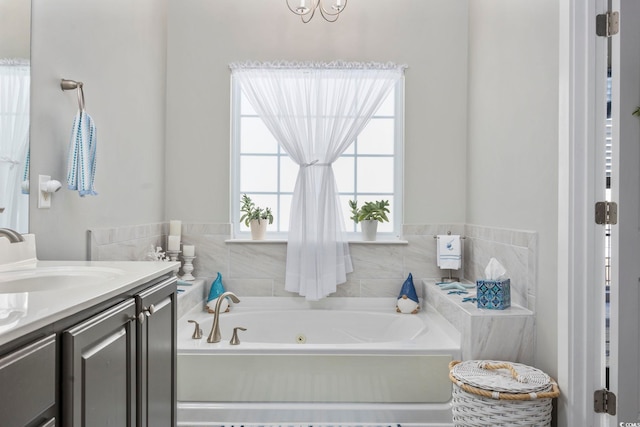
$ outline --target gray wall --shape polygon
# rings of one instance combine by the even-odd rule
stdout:
[[[395,0],[392,8],[387,0],[367,0],[365,4],[351,2],[336,23],[330,24],[317,17],[305,25],[279,0],[193,0],[189,1],[169,0],[167,94],[167,217],[193,221],[229,222],[230,96],[229,62],[250,60],[376,61],[406,63],[405,170],[404,224],[463,223],[465,214],[466,174],[464,166],[466,156],[467,66],[467,0]]]
[[[86,109],[96,122],[98,144],[96,186],[99,196],[80,198],[76,192],[65,189],[53,194],[51,210],[37,209],[36,191],[32,192],[30,211],[31,231],[37,235],[38,256],[42,259],[86,259],[86,229],[97,226],[148,223],[164,220],[164,136],[166,45],[166,1],[156,0],[81,0],[33,0],[31,171],[31,189],[36,188],[37,174],[45,174],[64,182],[66,177],[66,158],[72,122],[78,108],[76,92],[62,92],[59,85],[62,78],[84,81],[85,87]]]
[[[30,2],[27,0],[0,0],[0,58],[29,58],[30,54]]]
[[[538,285],[535,304],[538,338],[536,359],[539,368],[557,376],[557,331],[557,286],[558,160],[558,82],[559,10],[556,0],[531,1],[521,0],[474,0],[469,2],[469,96],[467,209],[466,223],[486,226],[533,230],[538,231]]]
[[[33,69],[32,185],[37,174],[49,174],[63,181],[70,126],[77,107],[75,94],[61,92],[58,85],[61,77],[83,80],[86,85],[87,109],[98,125],[98,197],[82,199],[68,190],[54,194],[52,210],[36,210],[34,197],[31,202],[31,230],[37,234],[40,259],[85,259],[86,229],[150,223],[176,218],[189,222],[229,223],[229,62],[241,60],[360,60],[393,61],[407,64],[405,147],[405,224],[461,223],[537,231],[540,259],[538,271],[538,360],[540,367],[555,375],[556,333],[555,266],[557,239],[557,195],[558,11],[554,1],[496,0],[410,0],[353,2],[336,24],[329,24],[316,17],[308,26],[299,22],[280,0],[167,0],[111,1],[83,0],[33,0]]]

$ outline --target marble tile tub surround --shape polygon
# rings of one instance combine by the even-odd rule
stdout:
[[[155,247],[160,246],[165,248],[166,244],[165,240],[168,233],[168,223],[153,223],[149,224],[106,228],[99,228],[89,229],[87,233],[88,241],[88,260],[101,261],[127,261],[144,260],[152,245]]]
[[[387,244],[353,242],[350,247],[354,270],[333,296],[344,297],[396,297],[406,276],[411,272],[416,283],[423,278],[436,278],[448,274],[436,266],[436,235],[448,233],[464,235],[463,246],[463,267],[455,274],[472,282],[484,276],[484,268],[491,257],[496,257],[508,270],[512,284],[512,302],[532,309],[535,297],[537,262],[537,234],[533,232],[492,228],[461,224],[420,224],[403,226],[402,242]],[[195,245],[194,274],[198,277],[214,277],[221,271],[226,288],[240,295],[253,296],[292,296],[284,288],[286,257],[286,242],[279,241],[242,242],[231,240],[231,224],[215,223],[190,223],[182,221],[182,244]],[[96,229],[89,230],[90,260],[143,260],[151,245],[166,247],[165,241],[168,230],[168,222],[132,226]],[[419,296],[423,297],[421,287],[417,286]]]
[[[420,284],[426,299],[434,308],[458,330],[462,339],[461,348],[463,360],[506,360],[530,365],[534,362],[535,330],[535,315],[531,310],[515,304],[504,310],[498,310],[478,309],[476,304],[471,302],[462,302],[463,296],[457,295],[450,295],[436,285],[436,279],[422,279]]]
[[[492,256],[504,266],[511,281],[511,302],[534,311],[537,283],[537,242],[538,236],[536,232],[504,229],[471,225],[466,224],[465,229],[466,240],[463,249],[463,266],[465,273],[464,277],[471,282],[484,278],[484,270]]]
[[[196,278],[195,280],[188,282],[188,285],[182,284],[184,282],[179,282],[178,287],[177,319],[180,319],[188,312],[197,306],[201,307],[204,311],[205,306],[204,302],[208,296],[211,284],[214,279],[208,278]]]
[[[239,295],[254,296],[293,296],[284,289],[286,258],[286,242],[266,241],[255,242],[230,240],[231,224],[183,224],[183,241],[196,246],[196,257],[194,265],[198,276],[215,277],[218,271],[222,273],[225,287]],[[369,243],[353,242],[349,245],[355,272],[348,275],[348,282],[338,286],[338,291],[331,296],[342,297],[396,297],[408,274],[412,273],[415,280],[424,277],[436,277],[444,273],[437,266],[435,260],[435,235],[450,231],[454,234],[461,234],[465,228],[463,224],[444,224],[440,225],[404,225],[402,240],[395,243]]]

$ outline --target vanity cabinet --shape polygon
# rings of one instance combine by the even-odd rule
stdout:
[[[55,405],[56,397],[56,334],[47,336],[10,353],[0,357],[0,416],[0,424],[4,427],[19,427],[28,425],[45,426],[51,426],[56,425],[54,419],[46,416],[46,412]]]
[[[62,418],[65,426],[73,427],[96,426],[120,426],[124,427],[175,426],[175,411],[176,299],[176,278],[172,277],[153,284],[120,303],[97,314],[62,332]]]
[[[137,366],[138,384],[137,393],[138,421],[137,425],[141,427],[172,427],[176,425],[176,365],[177,343],[176,319],[177,313],[176,287],[175,281],[169,286],[164,282],[145,290],[136,295],[138,311],[146,316],[146,321],[138,324],[138,354]]]
[[[134,299],[129,299],[64,332],[62,338],[63,347],[62,408],[62,418],[67,426],[135,426],[136,412],[135,398],[136,376],[136,322],[136,304]]]

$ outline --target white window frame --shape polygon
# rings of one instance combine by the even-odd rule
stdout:
[[[393,198],[391,209],[390,222],[393,231],[378,231],[377,240],[398,240],[402,235],[403,204],[404,118],[404,98],[405,94],[404,77],[402,77],[395,86],[394,147],[394,177],[393,194],[389,193]],[[240,186],[240,140],[241,108],[241,89],[238,82],[231,76],[231,192],[230,213],[233,235],[234,239],[251,239],[250,232],[242,230],[239,219],[241,215],[240,210],[240,200],[242,193]],[[288,232],[284,231],[276,231],[270,226],[267,230],[267,240],[286,240]],[[361,232],[348,228],[346,234],[349,241],[361,241]],[[338,196],[350,195],[354,194],[341,191],[338,187]],[[286,156],[279,146],[277,154]],[[357,178],[355,169],[354,171],[354,184]],[[349,223],[348,216],[344,222]],[[366,196],[366,192],[358,194]],[[345,216],[347,211],[345,207]]]

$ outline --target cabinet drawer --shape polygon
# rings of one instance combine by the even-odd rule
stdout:
[[[0,389],[0,413],[2,413],[2,427],[24,426],[33,420],[48,408],[55,404],[56,343],[54,334],[44,338],[0,358],[0,384],[4,385]]]

